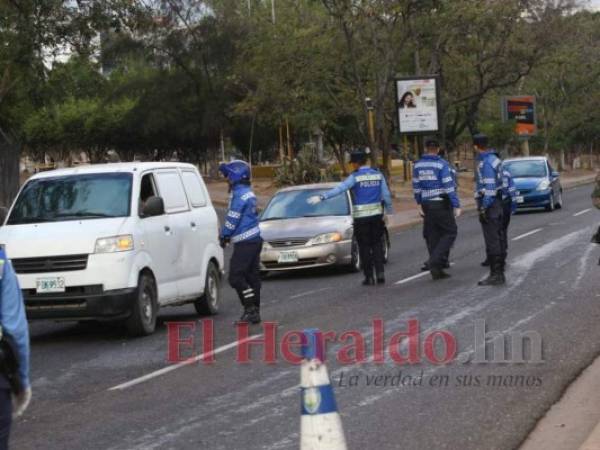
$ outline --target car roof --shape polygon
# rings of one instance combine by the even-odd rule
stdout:
[[[329,189],[335,187],[339,183],[331,182],[325,183],[319,183],[299,185],[286,187],[281,189],[277,191],[277,193],[294,191],[303,190]]]
[[[30,179],[35,179],[59,177],[72,175],[85,174],[108,173],[130,173],[143,172],[148,170],[181,168],[196,169],[192,164],[176,162],[128,162],[124,163],[113,163],[85,165],[69,168],[64,168],[41,172],[32,176]]]
[[[528,161],[547,161],[548,159],[547,157],[543,156],[526,156],[528,157],[523,157],[509,158],[504,160],[504,162]]]

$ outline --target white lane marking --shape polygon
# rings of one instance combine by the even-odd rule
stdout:
[[[332,289],[333,288],[328,287],[327,288],[323,288],[315,290],[304,292],[290,297],[290,299],[295,299],[299,298],[313,294],[321,292]]]
[[[406,283],[425,276],[431,274],[427,271],[425,271],[421,273],[415,275],[401,280],[395,283],[397,285],[404,284]]]
[[[406,283],[430,274],[430,272],[428,271],[423,271],[423,272],[407,278],[401,280],[395,283],[397,285],[404,284]],[[455,263],[451,261],[450,265],[451,267],[455,265]]]
[[[573,217],[576,217],[584,214],[592,210],[592,208],[588,208],[588,209],[583,210],[574,214],[573,213]]]
[[[124,383],[112,387],[107,390],[111,391],[118,390],[123,390],[136,385],[166,374],[178,369],[197,362],[204,358],[218,354],[237,346],[248,341],[262,337],[264,334],[256,334],[244,339],[227,344],[209,352],[204,353],[175,364],[163,368]]]
[[[523,234],[512,239],[512,241],[517,241],[537,233],[543,230],[543,228],[539,228]]]

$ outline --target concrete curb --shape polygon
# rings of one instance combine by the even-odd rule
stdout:
[[[600,450],[600,422],[592,432],[581,447],[579,447],[579,450]]]

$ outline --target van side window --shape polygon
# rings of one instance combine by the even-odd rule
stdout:
[[[192,207],[197,208],[206,206],[206,197],[205,192],[199,177],[195,171],[189,170],[183,170],[182,175],[183,183]]]
[[[142,212],[146,202],[149,198],[153,196],[157,196],[154,180],[152,174],[146,174],[141,178],[140,190],[139,207],[138,211],[141,218]]]
[[[166,213],[177,213],[189,210],[188,206],[187,199],[181,179],[178,172],[174,170],[165,170],[157,172],[155,176],[157,181],[160,194],[164,201],[165,209]]]

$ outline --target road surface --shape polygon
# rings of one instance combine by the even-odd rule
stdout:
[[[477,287],[476,282],[485,275],[482,237],[477,219],[473,214],[459,218],[459,235],[452,257],[451,280],[435,282],[419,271],[426,254],[420,227],[394,233],[385,287],[362,287],[362,276],[332,269],[272,277],[265,281],[263,291],[263,320],[277,321],[279,338],[287,331],[315,327],[334,332],[359,331],[367,342],[366,357],[371,357],[373,318],[383,319],[386,336],[408,329],[408,320],[418,320],[422,334],[420,363],[399,365],[387,357],[383,363],[343,364],[335,359],[343,343],[330,343],[327,360],[350,449],[516,449],[542,414],[558,399],[565,388],[600,352],[600,291],[598,287],[598,247],[588,243],[600,216],[591,207],[589,185],[565,192],[565,208],[552,213],[538,212],[516,214],[510,230],[510,253],[506,287]],[[227,287],[221,313],[214,320],[216,361],[210,365],[199,363],[161,373],[167,358],[166,322],[198,320],[191,306],[162,309],[156,335],[132,340],[121,327],[115,325],[38,322],[31,324],[33,401],[27,415],[13,428],[13,449],[286,449],[299,448],[299,367],[279,357],[273,364],[262,363],[260,349],[252,350],[252,363],[236,363],[236,330],[231,323],[241,312],[233,291]],[[530,331],[540,334],[543,347],[543,363],[465,363],[475,352],[475,326],[485,319],[487,329],[508,335]],[[455,338],[458,359],[444,366],[431,363],[422,351],[423,337],[434,330],[445,330]],[[388,386],[372,385],[377,375],[388,376],[389,384],[400,372],[405,382],[411,376],[414,384]],[[525,360],[536,358],[526,345]],[[252,327],[252,333],[262,333],[261,327]],[[435,348],[444,355],[439,339]],[[507,356],[513,356],[507,343]]]

